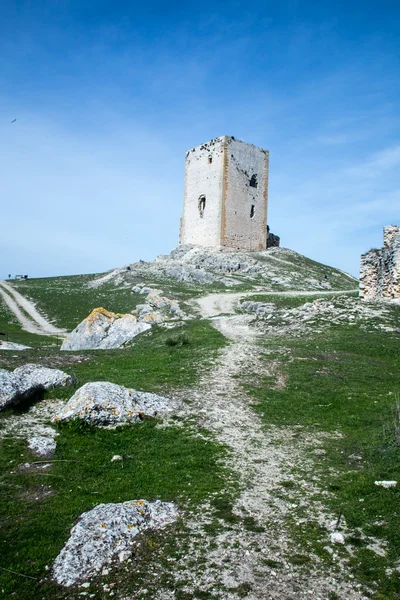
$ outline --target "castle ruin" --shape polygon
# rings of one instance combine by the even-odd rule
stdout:
[[[360,275],[360,297],[366,300],[387,299],[391,299],[400,298],[400,226],[395,226],[391,225],[383,228],[384,246],[380,249],[374,249],[361,256]]]
[[[264,250],[267,246],[268,167],[269,163],[269,152],[263,149],[228,136],[221,136],[186,152],[186,159],[183,216],[181,222],[180,243],[216,247],[223,246],[228,248],[255,251]],[[279,238],[276,239],[272,245],[279,245]]]

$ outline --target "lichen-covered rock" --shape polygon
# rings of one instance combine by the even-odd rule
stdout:
[[[109,349],[120,347],[139,334],[149,329],[151,325],[145,322],[139,322],[137,318],[131,314],[118,314],[108,311],[103,308],[97,308],[92,311],[89,316],[80,323],[68,336],[61,346],[61,350]]]
[[[181,309],[177,301],[163,296],[161,291],[137,285],[131,290],[137,293],[144,293],[144,290],[148,292],[144,304],[137,305],[135,310],[131,312],[137,317],[138,321],[151,324],[158,324],[173,320],[179,320],[187,317]]]
[[[276,310],[276,306],[272,303],[266,303],[254,301],[245,301],[241,303],[241,309],[247,312],[253,312],[260,315],[267,315],[271,313]]]
[[[23,401],[27,399],[35,393],[36,389],[33,389],[26,385],[24,381],[13,373],[5,370],[0,370],[0,410]]]
[[[45,389],[49,389],[53,387],[64,387],[72,384],[73,380],[73,377],[66,373],[58,369],[50,368],[39,365],[37,364],[29,363],[14,369],[14,374],[24,379],[29,385],[42,387]]]
[[[27,364],[16,369],[12,372],[4,370],[0,370],[0,410],[28,399],[40,391],[58,386],[66,386],[73,382],[73,378],[66,373],[57,369],[53,369],[34,364]]]
[[[77,419],[81,419],[92,425],[102,426],[117,425],[136,422],[147,416],[153,417],[160,413],[166,412],[171,409],[171,402],[166,398],[150,393],[136,391],[110,382],[89,382],[78,389],[65,406],[54,418],[55,422]]]
[[[49,427],[44,427],[41,435],[36,435],[28,438],[28,447],[31,451],[40,456],[46,456],[51,455],[54,451],[56,447],[56,442],[55,438],[57,433],[53,428]]]
[[[69,587],[98,573],[104,565],[111,563],[113,557],[120,556],[124,560],[130,556],[135,536],[146,529],[162,528],[176,520],[179,512],[174,504],[159,501],[151,502],[144,500],[134,500],[120,503],[101,504],[93,509],[82,514],[77,524],[72,528],[69,539],[53,564],[52,575],[56,582],[64,586]]]

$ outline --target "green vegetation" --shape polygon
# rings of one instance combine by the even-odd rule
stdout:
[[[226,475],[220,465],[224,449],[203,435],[202,439],[184,428],[158,428],[155,421],[147,421],[138,425],[108,430],[79,426],[74,423],[61,427],[55,456],[50,469],[42,470],[32,463],[28,469],[18,466],[33,459],[26,450],[26,443],[18,440],[3,440],[0,444],[1,485],[0,540],[2,561],[0,574],[0,588],[5,599],[15,595],[20,600],[35,598],[78,598],[79,590],[66,590],[50,581],[46,567],[52,563],[68,538],[70,529],[80,514],[101,503],[116,502],[142,498],[175,501],[181,509],[195,507],[211,494],[226,486]],[[114,454],[122,455],[123,462],[110,462]],[[100,589],[95,598],[104,597]],[[167,532],[163,532],[164,538],[169,536]]]
[[[170,330],[155,326],[149,331],[135,338],[131,347],[113,350],[94,350],[74,352],[61,352],[53,348],[42,348],[38,357],[37,349],[16,354],[4,351],[0,357],[0,364],[3,368],[12,369],[28,362],[38,362],[45,366],[64,369],[76,379],[73,386],[56,390],[58,397],[70,397],[76,388],[89,381],[107,381],[140,390],[167,394],[172,388],[183,388],[194,384],[199,373],[208,369],[217,355],[218,351],[226,342],[224,337],[206,321],[188,321],[179,329],[179,333],[171,334]],[[48,396],[54,393],[48,391]],[[174,343],[170,343],[171,338]]]
[[[9,341],[20,344],[35,347],[50,346],[57,343],[57,338],[53,337],[36,335],[27,332],[22,329],[21,326],[13,314],[8,308],[0,296],[0,332],[7,334],[0,336],[1,341]]]
[[[131,293],[131,288],[116,287],[112,284],[106,284],[98,288],[89,288],[88,283],[96,277],[92,275],[78,275],[68,277],[40,278],[28,280],[12,281],[13,287],[23,295],[37,303],[41,310],[56,326],[70,330],[76,327],[94,308],[102,307],[117,313],[126,313],[134,309],[137,304],[143,301],[143,296]]]
[[[326,454],[314,456],[310,448],[321,490],[328,491],[328,495],[316,494],[315,499],[327,504],[332,515],[340,514],[349,529],[358,532],[351,540],[355,554],[350,560],[358,579],[377,589],[377,598],[394,600],[400,582],[398,574],[386,575],[385,568],[389,565],[394,566],[400,555],[400,486],[386,490],[373,484],[378,480],[400,480],[399,418],[396,397],[400,390],[400,337],[399,333],[368,332],[355,326],[333,326],[320,335],[299,339],[268,340],[269,353],[276,347],[277,355],[266,355],[266,360],[279,360],[287,378],[287,385],[282,389],[271,389],[271,379],[261,380],[250,389],[256,401],[256,406],[266,425],[295,426],[299,438],[305,433],[316,435],[316,446],[325,448]],[[315,529],[311,522],[298,527],[295,520],[308,516],[299,509],[293,516],[293,536],[298,538],[304,548],[318,553],[330,562],[331,557],[323,548],[326,543],[326,536],[318,525]],[[376,538],[386,545],[387,558],[379,556],[367,547],[369,538]],[[302,493],[289,485],[282,485],[282,493],[293,498]],[[400,308],[392,307],[398,323],[400,323]],[[293,475],[309,478],[309,474],[296,471]],[[283,358],[278,351],[284,345],[287,351]],[[329,437],[318,435],[326,432],[332,433]]]
[[[278,308],[296,308],[308,302],[312,302],[319,297],[326,300],[331,300],[338,297],[338,294],[329,294],[329,293],[321,295],[304,292],[304,294],[292,296],[290,295],[275,295],[266,293],[246,296],[242,300],[242,302],[247,301],[270,303],[274,304]],[[343,296],[347,298],[358,297],[358,291],[344,291]]]
[[[225,450],[201,430],[201,437],[178,420],[177,425],[159,429],[155,420],[146,421],[139,424],[110,430],[96,429],[76,423],[60,426],[56,452],[51,469],[43,471],[33,465],[27,470],[18,466],[36,459],[26,450],[26,441],[6,439],[0,441],[0,551],[2,558],[0,585],[6,598],[15,595],[20,600],[29,600],[34,597],[54,599],[79,598],[80,589],[66,590],[50,581],[46,567],[52,563],[68,537],[71,527],[82,512],[102,502],[117,502],[137,498],[173,500],[184,510],[196,507],[213,494],[226,494],[227,487],[233,489],[232,476],[221,466]],[[62,352],[50,348],[20,353],[2,353],[2,365],[11,368],[30,361],[65,369],[77,378],[74,386],[56,391],[58,397],[70,397],[76,388],[87,381],[105,380],[140,389],[168,394],[171,388],[182,388],[194,384],[199,373],[208,369],[226,339],[207,322],[193,321],[179,328],[178,333],[156,327],[137,338],[132,347],[121,350],[74,352]],[[187,535],[182,522],[165,532],[153,532],[146,536],[135,559],[145,561],[131,573],[122,573],[121,587],[128,583],[136,589],[147,576],[145,572],[154,553],[161,547],[169,554],[165,560],[177,551],[177,541]],[[17,413],[18,409],[10,409],[0,414],[0,423]],[[95,581],[95,598],[104,598],[100,583]],[[110,462],[114,454],[122,455],[124,462]],[[50,398],[55,392],[47,392]],[[171,339],[178,342],[171,345]]]

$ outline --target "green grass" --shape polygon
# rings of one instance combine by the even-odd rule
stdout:
[[[57,343],[57,337],[43,336],[32,334],[24,331],[14,315],[8,308],[0,296],[0,332],[7,334],[4,336],[0,336],[1,341],[8,341],[28,346],[35,347],[49,346]],[[3,351],[9,353],[13,351]]]
[[[358,579],[377,588],[377,598],[394,600],[400,583],[398,575],[386,576],[384,566],[393,566],[400,555],[400,488],[384,489],[374,485],[375,480],[400,480],[400,447],[395,425],[396,404],[400,391],[400,334],[369,332],[357,327],[333,326],[322,335],[300,339],[268,340],[268,348],[279,348],[284,344],[291,352],[284,359],[275,354],[288,378],[287,386],[282,390],[272,389],[270,380],[261,381],[250,390],[256,401],[256,406],[266,425],[299,426],[316,435],[320,432],[338,432],[341,437],[330,437],[324,442],[326,454],[314,459],[321,489],[330,491],[328,496],[319,495],[317,499],[327,504],[332,514],[337,516],[341,510],[347,526],[361,535],[377,537],[388,544],[387,558],[382,558],[365,548],[354,545],[355,555],[351,562]],[[304,547],[317,548],[322,554],[321,531],[310,531],[311,525],[299,527],[293,524],[293,535],[298,537]],[[393,306],[393,311],[399,325],[399,309]],[[289,486],[284,493],[290,496],[296,492]]]
[[[225,449],[205,437],[195,436],[183,428],[158,428],[155,422],[146,421],[138,425],[108,430],[78,426],[74,423],[61,428],[54,461],[50,470],[25,472],[17,466],[31,459],[22,440],[2,440],[0,444],[1,485],[0,540],[1,567],[23,575],[16,575],[5,570],[0,571],[0,588],[4,597],[15,595],[20,600],[35,598],[76,598],[80,590],[66,590],[50,581],[46,567],[52,563],[68,538],[70,529],[80,514],[101,503],[116,502],[142,498],[175,501],[182,510],[199,505],[204,499],[226,487],[226,473],[220,465]],[[114,454],[123,455],[123,463],[110,461]],[[52,494],[45,498],[41,497],[45,490]],[[103,598],[100,591],[95,598]]]
[[[308,302],[312,302],[319,298],[323,300],[331,300],[339,297],[337,294],[321,294],[321,296],[314,294],[308,294],[305,291],[304,294],[293,296],[277,295],[265,293],[261,293],[256,295],[250,295],[243,298],[241,302],[248,301],[270,303],[274,304],[277,308],[296,308],[303,305]],[[358,292],[348,291],[343,294],[345,298],[354,298],[358,297]]]
[[[94,308],[103,307],[113,312],[120,313],[129,312],[135,308],[136,304],[143,302],[144,296],[132,293],[130,288],[117,287],[112,284],[106,284],[98,288],[88,288],[87,284],[96,277],[92,275],[78,275],[69,277],[41,278],[11,282],[12,286],[23,295],[37,303],[39,308],[56,326],[70,330],[76,327]]]
[[[202,431],[201,438],[181,422],[178,427],[158,428],[155,421],[146,421],[140,424],[109,431],[71,424],[60,428],[55,459],[51,471],[26,473],[18,469],[18,465],[33,458],[27,451],[25,441],[3,439],[0,444],[0,526],[2,566],[21,575],[0,570],[0,590],[4,589],[5,598],[15,596],[22,600],[34,598],[78,598],[79,590],[65,590],[46,579],[41,585],[23,575],[41,580],[47,576],[45,566],[51,564],[68,537],[69,530],[81,513],[102,502],[117,502],[137,498],[175,500],[182,509],[198,506],[211,495],[227,496],[227,488],[234,486],[232,476],[221,466],[225,450]],[[19,353],[2,352],[0,366],[11,369],[30,361],[64,369],[76,378],[75,385],[56,390],[57,397],[69,398],[79,386],[88,381],[105,380],[142,390],[168,394],[174,390],[194,385],[200,375],[207,371],[227,340],[207,322],[195,320],[186,323],[175,332],[157,326],[136,338],[132,346],[124,349],[80,352],[62,352],[53,348],[42,348]],[[184,544],[187,533],[183,524],[178,523],[169,534],[150,534],[148,540],[167,552],[178,552],[178,538]],[[121,573],[120,589],[128,582],[133,588],[140,586],[153,553],[144,542],[139,553],[145,563],[132,574]],[[17,415],[27,407],[5,410],[0,416],[0,422]],[[114,454],[123,455],[123,470],[120,463],[110,463]],[[101,588],[97,585],[96,598],[104,598]],[[45,491],[53,492],[49,497],[42,497]],[[48,391],[46,395],[54,398],[54,391]]]
[[[75,377],[75,385],[57,390],[57,397],[70,397],[76,388],[89,381],[107,381],[140,390],[167,393],[174,388],[182,388],[194,385],[198,376],[210,367],[218,352],[226,343],[225,337],[206,321],[188,321],[173,334],[170,330],[155,326],[151,330],[136,337],[133,345],[124,349],[70,352],[61,352],[52,348],[27,351],[17,354],[7,351],[0,352],[0,368],[13,369],[28,362],[35,362],[43,365],[62,369]],[[170,345],[171,338],[179,343]]]

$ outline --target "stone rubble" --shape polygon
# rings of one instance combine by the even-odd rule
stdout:
[[[61,370],[48,368],[43,366],[29,363],[18,368],[11,372],[4,370],[0,370],[0,410],[19,403],[23,402],[41,391],[55,387],[63,387],[71,384],[73,380],[71,376]]]
[[[107,382],[89,382],[80,387],[57,415],[53,418],[53,422],[69,421],[75,419],[80,419],[92,425],[99,426],[115,426],[139,421],[146,417],[153,417],[171,411],[173,407],[173,402],[167,398],[151,393],[137,391],[115,384]]]
[[[176,520],[178,516],[178,510],[174,504],[160,501],[150,502],[143,500],[134,500],[120,503],[100,504],[93,509],[82,514],[77,523],[72,529],[68,540],[53,564],[52,575],[56,582],[64,586],[69,587],[98,573],[116,557],[123,561],[127,559],[131,554],[135,536],[139,533],[151,528],[162,528]]]
[[[154,324],[160,324],[169,321],[180,320],[186,318],[185,314],[180,308],[178,301],[163,296],[161,291],[144,286],[137,285],[132,288],[132,293],[146,294],[145,303],[137,305],[135,310],[131,313],[136,317],[139,322]]]
[[[240,306],[241,310],[245,312],[255,313],[258,317],[268,320],[266,331],[271,335],[280,335],[284,333],[291,333],[298,334],[305,330],[309,325],[322,326],[337,324],[353,324],[361,322],[371,327],[390,332],[396,329],[391,320],[392,316],[389,308],[383,304],[364,303],[357,298],[350,298],[343,296],[338,296],[334,299],[322,299],[318,298],[312,302],[307,302],[296,308],[279,308],[271,302],[243,301]]]
[[[195,246],[188,244],[181,244],[168,255],[161,255],[151,262],[140,261],[112,271],[89,283],[89,287],[96,287],[112,282],[116,285],[125,285],[129,278],[139,278],[147,280],[169,280],[173,278],[179,281],[196,285],[223,285],[229,287],[242,284],[247,281],[270,285],[274,288],[283,289],[328,290],[339,285],[343,290],[357,286],[357,279],[346,273],[311,261],[291,250],[284,248],[274,247],[258,252],[225,248]]]
[[[137,318],[131,314],[118,314],[108,311],[103,308],[96,308],[69,334],[62,344],[61,349],[65,351],[70,350],[103,349],[119,348],[139,334],[149,329],[151,325],[145,322],[139,322]]]

